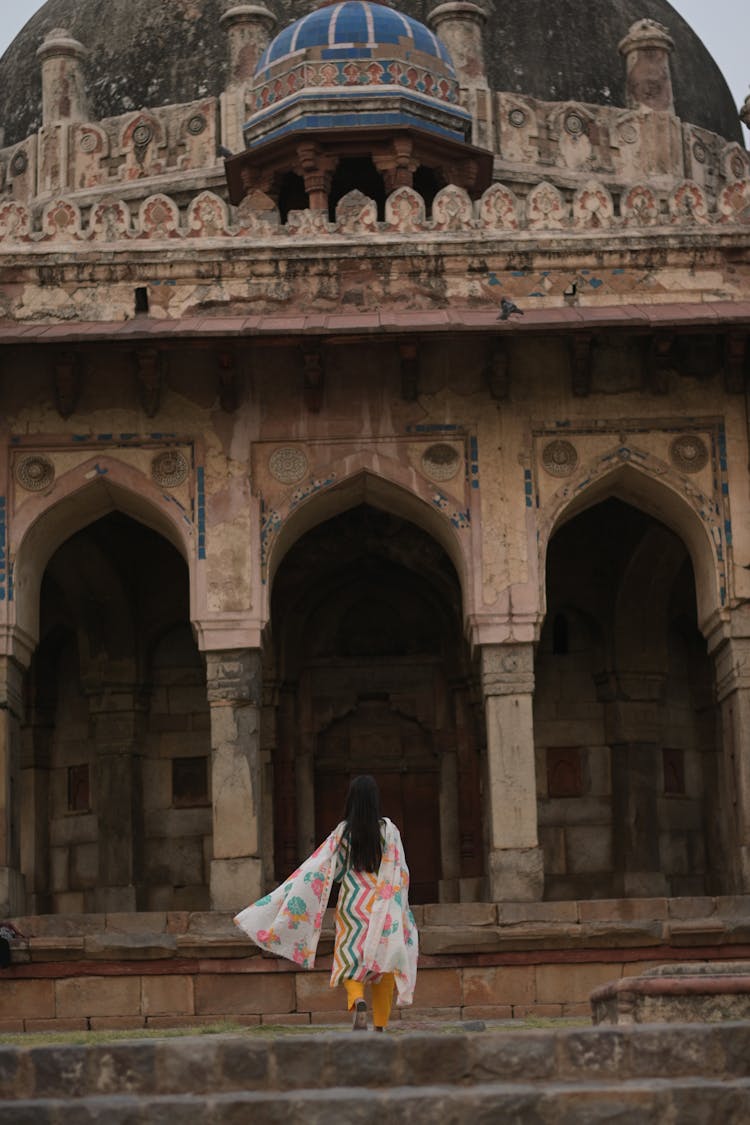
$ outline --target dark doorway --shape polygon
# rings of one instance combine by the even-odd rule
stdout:
[[[273,653],[269,652],[268,679],[278,683],[278,704],[275,709],[274,787],[275,791],[274,837],[277,878],[282,877],[342,819],[349,780],[358,773],[372,773],[380,783],[383,811],[401,830],[411,874],[412,902],[452,900],[470,896],[469,882],[479,883],[483,869],[477,733],[464,717],[471,712],[471,668],[462,636],[460,587],[454,568],[442,548],[424,532],[407,521],[364,504],[315,528],[296,543],[279,567],[272,599]]]

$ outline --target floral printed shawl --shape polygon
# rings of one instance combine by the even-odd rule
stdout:
[[[408,903],[409,875],[398,828],[384,817],[385,835],[382,859],[375,884],[368,896],[367,911],[369,918],[366,939],[356,950],[351,945],[347,959],[335,956],[330,985],[335,986],[345,977],[378,980],[383,973],[393,973],[396,981],[398,1006],[411,1005],[416,979],[418,948],[417,930]],[[303,968],[313,969],[324,915],[334,880],[342,875],[345,849],[341,845],[345,825],[343,821],[303,864],[279,887],[239,913],[233,920],[258,946],[295,962]],[[356,957],[357,963],[352,972],[351,955]]]

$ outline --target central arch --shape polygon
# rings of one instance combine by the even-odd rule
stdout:
[[[362,502],[344,507],[300,535],[286,553],[275,574],[265,674],[275,702],[266,722],[273,733],[272,761],[274,798],[273,843],[277,878],[282,878],[341,819],[348,780],[357,773],[371,773],[379,780],[385,813],[397,822],[404,837],[415,902],[481,898],[483,864],[479,785],[478,734],[473,725],[470,657],[463,638],[461,589],[455,566],[437,540],[402,514]]]

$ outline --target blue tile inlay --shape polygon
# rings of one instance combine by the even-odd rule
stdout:
[[[206,533],[205,510],[205,470],[202,466],[197,469],[197,501],[198,523],[198,556],[199,560],[206,560]]]

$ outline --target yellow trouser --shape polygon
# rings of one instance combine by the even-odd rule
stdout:
[[[379,982],[372,982],[372,994],[373,1022],[375,1027],[385,1028],[389,1021],[395,984],[395,979],[393,973],[385,973]],[[346,979],[343,982],[347,996],[347,1008],[352,1010],[357,1000],[364,997],[364,982]]]

